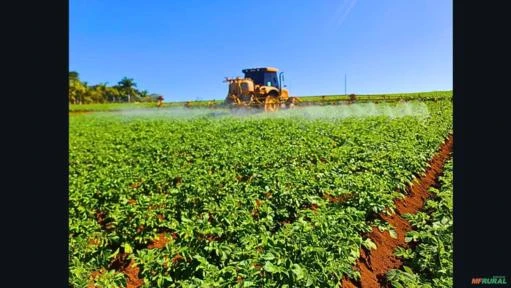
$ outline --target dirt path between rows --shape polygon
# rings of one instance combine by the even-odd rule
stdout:
[[[381,213],[379,217],[393,226],[397,234],[397,239],[392,238],[388,231],[381,232],[375,226],[367,236],[376,244],[377,249],[368,251],[365,249],[361,248],[360,253],[361,257],[357,260],[355,269],[360,270],[361,277],[360,281],[356,281],[344,278],[341,282],[343,288],[349,288],[356,287],[365,288],[390,287],[385,278],[385,274],[392,269],[399,269],[402,265],[402,260],[393,255],[396,247],[407,247],[405,240],[406,233],[412,230],[410,223],[401,216],[407,213],[414,214],[421,210],[426,200],[430,195],[428,189],[435,184],[438,178],[441,174],[445,163],[451,155],[453,147],[453,136],[450,134],[430,162],[430,166],[422,177],[411,186],[407,188],[407,195],[404,199],[396,200],[396,213],[390,216]]]

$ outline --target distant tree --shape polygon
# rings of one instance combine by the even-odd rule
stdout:
[[[75,71],[71,71],[70,73],[69,71],[69,87],[68,94],[70,103],[75,104],[82,103],[83,101],[84,94],[87,92],[87,88],[86,83],[82,83],[79,78],[79,74]]]
[[[143,98],[148,97],[149,93],[147,90],[143,90],[141,91],[140,91],[139,95]]]
[[[101,96],[102,98],[100,87],[99,89],[98,85],[94,85],[89,87],[84,95],[83,101],[85,102],[83,103],[100,103],[101,101]]]
[[[133,87],[136,87],[137,86],[133,79],[125,77],[118,82],[119,89],[122,94],[122,96],[127,96],[128,102],[131,102],[131,97],[136,95],[135,91],[137,90]]]
[[[147,96],[152,99],[150,100],[153,101],[157,101],[157,98],[162,95],[156,93],[152,93]]]
[[[121,97],[121,93],[120,89],[122,89],[117,85],[113,85],[115,86],[108,87],[107,90],[107,98],[109,102],[119,102]]]
[[[101,103],[108,102],[107,94],[108,90],[108,86],[106,82],[96,85],[97,92],[98,91],[100,95],[100,96],[97,100]]]
[[[80,80],[78,71],[69,71],[68,78],[69,76],[69,89],[68,93],[69,103],[73,104],[92,103],[118,102],[125,101],[129,102],[136,101],[141,101],[148,102],[157,101],[158,94],[151,94],[146,90],[139,91],[136,87],[137,85],[132,78],[125,77],[118,82],[117,85],[109,86],[107,82],[105,82],[89,86],[87,82]]]
[[[94,85],[89,88],[87,93],[92,102],[97,103],[101,103],[108,102],[108,94],[109,88],[106,83],[99,83],[101,84]]]
[[[152,102],[153,100],[153,99],[147,90],[143,90],[138,92],[138,97],[139,97],[141,102]]]
[[[69,74],[69,79],[72,80],[79,80],[79,73],[75,71],[70,71]]]
[[[89,83],[85,81],[83,82],[82,82],[85,87],[85,91],[80,96],[80,104],[85,104],[92,103],[92,99],[90,91],[91,87],[87,84]]]

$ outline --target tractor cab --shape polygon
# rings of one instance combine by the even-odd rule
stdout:
[[[266,67],[262,68],[254,68],[241,70],[244,74],[245,78],[251,78],[255,85],[265,86],[269,86],[274,87],[280,90],[280,82],[277,75],[277,69],[272,67]]]

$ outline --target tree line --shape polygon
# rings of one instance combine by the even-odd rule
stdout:
[[[90,85],[86,82],[80,80],[78,71],[69,71],[69,103],[72,104],[108,103],[121,102],[156,102],[163,97],[159,94],[151,94],[146,90],[141,90],[137,89],[137,85],[132,78],[124,77],[115,85],[110,86],[105,83],[101,83],[94,85]]]

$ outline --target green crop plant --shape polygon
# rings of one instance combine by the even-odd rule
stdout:
[[[70,287],[82,287],[91,280],[91,274],[106,270],[101,279],[101,285],[125,285],[126,279],[111,265],[114,258],[123,255],[140,267],[139,277],[144,279],[144,287],[336,287],[342,277],[358,278],[360,274],[353,269],[360,247],[373,247],[363,236],[376,223],[366,220],[376,213],[393,210],[393,200],[401,195],[403,188],[426,169],[429,160],[452,129],[452,103],[448,101],[427,102],[428,115],[395,117],[382,115],[359,117],[290,117],[259,115],[203,114],[196,117],[171,117],[164,112],[152,114],[145,112],[136,117],[120,112],[97,112],[69,118],[69,229]],[[154,241],[160,237],[167,240],[155,249]],[[393,109],[399,105],[386,103],[377,107]],[[391,229],[380,223],[381,229]]]
[[[396,250],[395,255],[403,258],[407,266],[400,270],[392,270],[386,275],[394,287],[452,287],[453,283],[453,172],[453,160],[451,159],[445,164],[443,174],[439,178],[440,188],[429,188],[433,196],[425,203],[424,212],[420,212],[414,215],[407,215],[407,218],[415,229],[406,235],[405,240],[415,245],[414,249],[409,248],[405,249],[401,248]],[[409,279],[414,279],[413,283],[418,286],[409,285]]]

